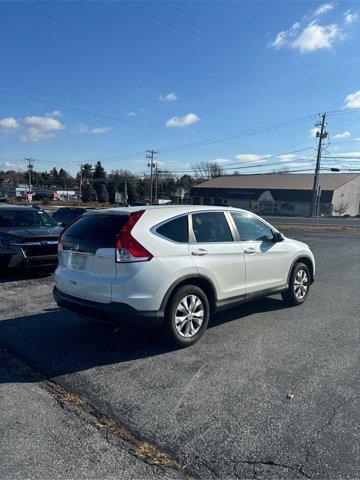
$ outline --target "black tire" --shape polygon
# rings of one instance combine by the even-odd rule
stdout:
[[[288,290],[282,293],[282,297],[285,303],[292,306],[296,306],[300,305],[305,302],[308,296],[310,290],[310,286],[311,280],[310,273],[308,267],[303,263],[300,262],[295,264],[292,270],[290,275],[289,286]],[[304,277],[303,283],[298,284],[301,272],[305,272],[306,277]],[[306,292],[298,286],[301,284],[306,287]],[[301,296],[299,293],[301,290]]]
[[[193,285],[185,285],[177,289],[170,299],[165,313],[165,317],[161,327],[161,333],[163,338],[166,342],[182,348],[192,345],[200,340],[208,325],[210,313],[209,301],[203,290],[197,286]],[[183,313],[187,320],[183,320],[184,324],[182,328],[182,333],[178,332],[182,322],[178,323],[178,329],[176,326],[177,322],[176,317],[177,312],[181,314],[180,310],[184,307],[179,305],[183,300],[185,305],[193,306],[190,300],[191,296],[196,298],[200,301],[201,305],[195,301],[191,318],[188,317],[192,312],[186,313],[185,308]],[[202,321],[200,326],[201,311],[203,311]],[[191,330],[187,333],[187,329]],[[184,336],[187,334],[191,336]]]

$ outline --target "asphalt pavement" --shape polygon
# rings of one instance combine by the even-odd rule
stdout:
[[[263,216],[269,223],[276,225],[304,225],[308,226],[341,227],[347,227],[360,228],[360,217],[319,217],[318,219],[314,218],[304,217],[298,217],[276,216]]]
[[[226,478],[359,478],[360,448],[359,404],[360,316],[359,294],[360,235],[294,233],[291,235],[310,244],[317,258],[317,274],[307,302],[300,307],[286,308],[278,295],[259,300],[216,315],[201,342],[185,350],[174,350],[163,344],[154,332],[114,330],[58,310],[51,297],[52,277],[22,278],[4,278],[0,286],[0,346],[25,363],[47,380],[62,386],[125,428],[138,438],[167,453],[181,464],[184,473],[205,479]],[[39,450],[44,441],[47,449],[57,450],[54,460],[59,478],[89,477],[86,467],[89,457],[84,456],[85,468],[80,460],[62,477],[60,466],[68,454],[64,444],[68,441],[65,426],[92,442],[90,433],[83,432],[66,410],[62,419],[42,408],[38,396],[11,403],[21,388],[36,388],[35,382],[21,381],[4,372],[2,376],[1,398],[5,405],[1,411],[6,425],[2,431],[12,446],[8,451],[4,441],[0,443],[0,458],[12,464],[5,473],[19,471],[17,478],[42,478],[31,466],[34,461],[39,462],[40,454],[28,449],[28,463],[18,453],[16,439],[30,443],[26,433],[32,434],[35,426],[30,422],[22,432],[15,415],[34,418],[41,413],[42,421],[55,424],[60,435],[39,437]],[[117,472],[119,478],[125,478],[115,463],[97,475],[103,479]],[[129,474],[142,478],[142,464],[129,466]],[[126,446],[119,447],[119,464],[127,465]],[[158,467],[162,475],[175,476],[173,471]]]

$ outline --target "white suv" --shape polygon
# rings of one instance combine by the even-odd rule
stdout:
[[[190,205],[183,206],[129,207],[90,211],[68,226],[62,233],[59,243],[59,264],[55,274],[54,298],[60,307],[87,317],[118,323],[160,327],[165,336],[178,346],[188,346],[199,340],[207,327],[211,313],[258,297],[281,292],[285,301],[293,305],[302,304],[307,297],[315,275],[314,256],[306,244],[285,237],[273,227],[257,216],[241,209]]]

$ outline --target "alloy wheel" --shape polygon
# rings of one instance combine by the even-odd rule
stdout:
[[[203,303],[201,299],[196,295],[188,295],[179,302],[176,308],[175,315],[175,325],[176,329],[180,335],[186,338],[193,337],[200,329],[203,323],[205,312]]]
[[[294,293],[295,297],[299,300],[302,300],[306,295],[308,290],[309,284],[309,278],[307,272],[303,269],[299,269],[297,273],[296,274],[294,281]]]

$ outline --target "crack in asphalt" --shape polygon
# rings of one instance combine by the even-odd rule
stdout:
[[[164,468],[178,473],[179,477],[187,479],[194,478],[190,473],[185,470],[185,467],[167,453],[158,449],[155,445],[137,438],[128,430],[115,421],[108,417],[91,405],[79,397],[55,382],[46,379],[21,360],[11,354],[6,348],[0,347],[0,360],[4,361],[10,368],[12,372],[25,378],[32,382],[49,393],[62,410],[75,415],[82,421],[95,427],[105,440],[109,442],[112,446],[123,449],[139,460],[150,465]]]
[[[312,477],[302,471],[302,465],[298,468],[287,465],[282,463],[278,463],[274,461],[270,460],[241,460],[241,464],[242,463],[253,466],[253,472],[255,476],[259,476],[258,475],[255,471],[255,467],[258,465],[270,466],[274,467],[281,468],[292,471],[296,473],[299,473],[306,478],[312,479],[310,478]]]
[[[338,404],[337,406],[333,408],[331,413],[328,419],[321,428],[320,427],[308,444],[305,451],[305,459],[303,463],[300,468],[301,473],[307,475],[304,470],[311,456],[311,450],[314,446],[317,440],[323,432],[325,432],[328,428],[332,426],[333,421],[340,411],[350,405],[358,399],[360,398],[360,395],[356,395],[356,396],[350,399]],[[308,478],[312,478],[309,475]]]

